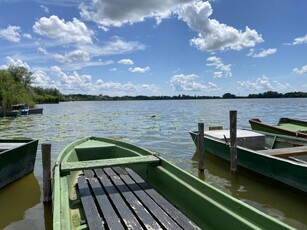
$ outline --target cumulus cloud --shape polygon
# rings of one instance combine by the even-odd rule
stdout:
[[[247,56],[253,57],[256,58],[261,58],[265,57],[269,55],[275,54],[277,51],[277,49],[275,48],[271,48],[267,49],[262,49],[259,53],[255,53],[255,50],[254,49],[250,49],[250,51]]]
[[[94,87],[99,91],[104,93],[107,92],[114,95],[115,92],[118,95],[132,95],[147,94],[145,95],[151,94],[155,94],[159,89],[160,88],[153,84],[134,84],[130,82],[126,83],[105,82],[103,80],[99,79],[96,82]]]
[[[146,66],[148,67],[141,68],[143,67],[139,67],[129,68],[129,71],[135,73],[144,73],[150,71],[150,67]]]
[[[0,38],[6,39],[7,40],[11,42],[16,42],[14,43],[20,42],[21,34],[20,36],[20,31],[21,31],[20,27],[16,26],[12,26],[10,25],[5,29],[0,29]]]
[[[186,3],[186,0],[154,0],[156,1],[148,0],[137,1],[133,0],[95,0],[90,4],[86,4],[82,3],[80,6],[80,11],[81,17],[85,20],[91,20],[99,24],[104,30],[108,30],[108,28],[113,26],[118,27],[122,26],[124,24],[131,24],[144,21],[147,18],[155,18],[158,24],[165,18],[169,17],[172,13],[172,11],[178,7],[181,3]]]
[[[80,75],[76,72],[78,71],[73,71],[73,74],[67,74],[63,72],[59,66],[52,66],[50,69],[55,75],[56,76],[60,79],[62,84],[67,84],[73,86],[81,86],[91,81],[91,76],[89,75]]]
[[[171,77],[170,81],[170,85],[174,91],[199,91],[214,90],[218,88],[216,84],[212,83],[209,83],[209,86],[207,86],[198,82],[197,82],[199,77],[197,75],[193,74],[188,75],[180,74],[179,75],[175,75]]]
[[[0,69],[7,69],[9,66],[24,67],[29,70],[30,70],[30,66],[25,62],[20,59],[15,59],[9,56],[7,56],[6,59],[6,64],[1,66],[0,65]]]
[[[232,76],[231,67],[231,65],[230,64],[226,65],[222,62],[221,58],[214,56],[210,56],[212,57],[207,58],[207,66],[212,66],[214,67],[216,71],[214,73],[214,78],[220,78],[224,76],[225,78],[230,77]]]
[[[122,59],[117,62],[120,64],[128,65],[132,65],[135,63],[130,59]]]
[[[300,75],[305,74],[307,74],[307,65],[303,66],[300,70],[299,68],[295,68],[294,67],[293,72],[297,74],[302,74]]]
[[[64,63],[79,62],[83,62],[85,63],[90,61],[90,56],[88,52],[80,50],[76,50],[68,53],[65,53],[65,55],[55,54],[54,57],[57,61]]]
[[[34,32],[52,39],[56,39],[66,44],[71,43],[82,43],[80,44],[92,43],[92,39],[91,36],[95,33],[87,28],[84,23],[75,18],[71,21],[65,22],[65,19],[59,19],[58,16],[53,15],[48,18],[43,17],[36,21],[33,27]]]
[[[263,77],[257,78],[255,82],[247,81],[239,81],[237,82],[240,87],[249,91],[253,91],[266,90],[266,91],[273,90],[282,90],[288,88],[290,85],[287,83],[284,84],[277,81],[273,81],[271,82],[269,78],[265,76],[261,76]]]
[[[296,38],[294,40],[292,43],[285,43],[285,45],[299,45],[307,43],[307,33],[305,36]]]
[[[263,42],[262,36],[258,34],[256,30],[253,30],[248,27],[245,28],[245,31],[241,31],[220,22],[214,19],[209,18],[213,12],[210,2],[204,2],[200,1],[198,2],[194,2],[191,4],[187,4],[183,5],[178,11],[179,18],[187,23],[190,28],[198,32],[198,37],[194,38],[190,40],[190,44],[195,46],[199,49],[204,51],[223,50],[227,49],[240,50],[244,48],[253,47],[258,43]]]

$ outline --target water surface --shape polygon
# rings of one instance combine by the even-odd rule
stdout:
[[[88,136],[99,136],[112,138],[138,145],[158,153],[163,157],[192,174],[199,177],[215,187],[299,229],[307,229],[307,220],[306,216],[307,204],[307,196],[299,193],[268,179],[240,168],[237,174],[230,174],[229,163],[212,156],[205,155],[205,173],[198,175],[197,162],[191,159],[195,152],[195,147],[187,131],[197,130],[197,122],[204,122],[206,130],[209,126],[218,126],[229,127],[229,110],[237,110],[238,128],[250,128],[248,121],[251,118],[258,118],[267,123],[277,124],[279,117],[288,117],[307,120],[307,99],[235,99],[223,100],[214,100],[135,101],[79,102],[69,102],[57,104],[41,105],[44,109],[44,115],[36,115],[24,116],[13,119],[4,118],[0,120],[0,138],[21,137],[30,137],[39,139],[41,143],[52,143],[52,162],[54,162],[57,155],[66,145],[78,139]],[[42,174],[41,151],[39,146],[34,173],[0,191],[0,229],[24,229],[25,225],[32,229],[52,229],[50,208],[43,205],[41,201]],[[9,206],[15,212],[7,212]]]

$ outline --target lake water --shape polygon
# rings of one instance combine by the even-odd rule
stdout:
[[[205,155],[205,171],[203,175],[198,173],[197,162],[191,159],[195,152],[195,146],[187,131],[196,130],[198,122],[204,122],[206,130],[210,126],[218,126],[229,127],[229,110],[237,110],[238,128],[250,129],[248,121],[251,118],[258,118],[267,123],[276,124],[281,116],[307,120],[307,99],[234,99],[220,100],[128,101],[86,102],[71,102],[41,105],[44,109],[44,114],[18,117],[14,119],[0,118],[0,138],[23,137],[29,137],[40,140],[40,144],[45,143],[52,143],[52,162],[54,162],[57,155],[67,144],[86,136],[99,136],[113,138],[141,146],[159,154],[173,163],[221,190],[299,229],[307,229],[307,196],[299,193],[256,174],[240,168],[237,174],[230,174],[229,163],[209,155]],[[34,173],[0,190],[0,229],[26,229],[52,229],[52,214],[50,206],[44,206],[41,200],[42,177],[41,146],[39,146]]]

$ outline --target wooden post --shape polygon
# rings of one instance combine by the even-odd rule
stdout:
[[[198,123],[198,151],[199,155],[198,159],[199,161],[198,168],[200,172],[204,172],[204,141],[204,123]]]
[[[231,172],[236,172],[237,170],[237,147],[236,143],[237,135],[237,111],[230,111],[230,154],[231,164],[230,168]]]
[[[52,201],[51,179],[51,144],[46,144],[46,143],[41,145],[42,153],[43,174],[43,201],[44,203],[48,203]]]

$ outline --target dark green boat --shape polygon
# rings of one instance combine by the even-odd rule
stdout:
[[[236,199],[218,190],[149,151],[133,145],[109,139],[93,137],[89,137],[75,142],[66,147],[57,158],[54,170],[54,179],[53,190],[54,194],[53,207],[53,228],[57,230],[78,229],[226,229],[291,229],[291,227]]]
[[[296,137],[307,138],[307,122],[305,121],[295,119],[287,118],[280,118],[280,119],[277,125],[272,125],[266,124],[262,122],[258,119],[253,119],[249,120],[252,130],[267,132],[271,133],[284,135]]]
[[[245,168],[270,178],[301,191],[307,194],[307,140],[303,138],[293,138],[285,136],[276,135],[268,134],[270,133],[262,134],[247,130],[237,130],[237,165]],[[204,140],[205,151],[228,161],[230,161],[229,130],[212,130],[210,131],[205,131]],[[196,146],[198,146],[198,141],[199,137],[198,132],[189,132]]]
[[[35,162],[38,143],[38,140],[26,139],[1,139],[0,142],[0,189],[20,178],[32,172],[34,168]]]

